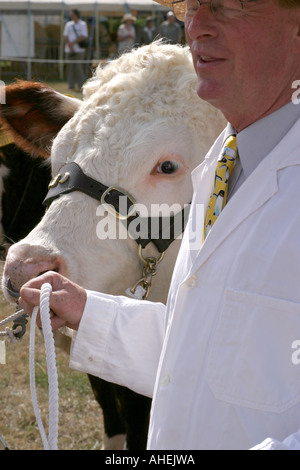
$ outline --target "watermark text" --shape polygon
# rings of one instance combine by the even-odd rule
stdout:
[[[300,339],[296,340],[295,339],[292,343],[291,348],[295,350],[292,354],[291,358],[294,365],[296,365],[300,364]]]
[[[150,209],[142,204],[134,204],[134,211],[130,210],[130,216],[118,218],[117,216],[112,216],[116,209],[109,210],[106,203],[106,205],[101,204],[97,207],[96,214],[100,219],[96,226],[96,235],[100,240],[111,239],[126,239],[130,238],[134,240],[145,239],[158,240],[182,239],[185,230],[189,219],[190,204],[185,204],[183,208],[180,204],[175,204],[169,205],[164,203],[162,204],[151,204]],[[189,225],[189,249],[199,249],[203,241],[203,233],[204,209],[202,204],[199,204],[195,211],[193,221]],[[120,197],[120,214],[126,214],[127,208],[127,198]]]
[[[296,89],[292,94],[292,102],[295,104],[299,104],[300,102],[300,80],[295,80],[292,84],[292,88],[295,89]]]

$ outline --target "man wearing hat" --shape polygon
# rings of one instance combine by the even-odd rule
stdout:
[[[22,303],[28,314],[39,301],[39,287],[50,277],[56,293],[50,300],[53,328],[71,323],[77,331],[71,354],[71,366],[126,386],[153,397],[148,442],[148,449],[300,449],[300,211],[299,207],[300,155],[300,115],[299,92],[300,68],[300,0],[212,0],[208,2],[185,0],[172,3],[177,16],[185,21],[185,29],[198,79],[197,94],[221,110],[228,121],[227,126],[192,176],[194,193],[188,222],[175,267],[166,305],[87,292],[78,286],[76,296],[70,282],[70,308],[61,307],[60,297],[66,294],[66,284],[58,273],[45,274],[31,281],[21,291]],[[202,243],[195,244],[195,230],[202,234]],[[161,4],[171,8],[171,0],[156,0]],[[131,365],[125,375],[121,364]],[[139,321],[141,310],[145,323]]]
[[[122,53],[130,51],[133,47],[136,41],[136,34],[134,26],[134,23],[136,19],[133,15],[129,14],[125,14],[122,19],[122,23],[119,27],[117,32],[118,50],[118,55],[121,55]]]
[[[180,43],[182,38],[182,30],[180,26],[176,21],[176,18],[173,11],[169,11],[167,14],[167,17],[166,21],[162,22],[159,28],[159,35],[160,37],[165,39],[167,43],[173,44]]]

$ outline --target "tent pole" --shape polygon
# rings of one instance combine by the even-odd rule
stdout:
[[[100,58],[100,54],[99,35],[99,14],[98,7],[98,3],[96,0],[95,22],[96,20],[95,27],[95,37],[96,55],[96,59],[99,60]]]
[[[28,40],[28,50],[27,57],[28,55],[27,68],[27,80],[31,80],[32,74],[31,51],[31,42],[32,36],[31,27],[32,21],[31,8],[31,4],[30,0],[28,2],[28,32],[27,36]]]
[[[64,35],[63,37],[64,29],[64,16],[65,6],[64,3],[61,12],[61,16],[60,20],[61,28],[59,52],[59,76],[60,80],[63,80],[64,78],[64,61],[63,63],[64,55]]]

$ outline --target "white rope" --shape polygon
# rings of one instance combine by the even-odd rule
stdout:
[[[19,343],[21,340],[21,338],[16,337],[12,329],[8,327],[6,327],[5,331],[0,333],[0,336],[6,336],[8,339],[10,343]]]
[[[6,324],[11,322],[20,316],[25,313],[23,309],[21,309],[5,318],[6,319],[0,320],[0,326],[2,326]]]
[[[58,428],[59,406],[58,376],[57,374],[55,348],[50,318],[50,309],[49,305],[52,288],[50,284],[46,283],[41,286],[40,303],[40,307],[35,307],[32,314],[30,330],[30,356],[29,360],[30,368],[30,383],[33,407],[42,440],[45,450],[58,450]],[[48,439],[40,415],[37,399],[35,377],[35,331],[36,319],[39,309],[40,313],[45,344],[49,389],[49,422]]]
[[[134,298],[140,300],[142,300],[146,292],[146,291],[142,286],[138,285],[135,290],[134,293],[131,290],[131,288],[126,289],[126,291],[125,292],[128,297]]]

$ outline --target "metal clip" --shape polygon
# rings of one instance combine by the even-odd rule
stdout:
[[[15,337],[20,339],[21,338],[23,337],[26,331],[26,324],[28,323],[27,316],[29,315],[25,314],[22,314],[22,315],[13,321],[13,324],[12,329]],[[18,329],[16,328],[21,328],[17,331],[14,331]]]
[[[143,277],[136,282],[130,289],[130,292],[134,295],[136,290],[139,285],[146,291],[141,299],[145,300],[148,298],[152,281],[152,277],[157,273],[156,269],[158,264],[162,261],[165,252],[162,252],[158,258],[152,257],[148,257],[144,258],[142,254],[142,247],[143,246],[139,245],[138,250],[139,259],[141,260],[144,265],[143,272]]]
[[[138,286],[142,287],[145,292],[142,298],[142,300],[146,300],[148,298],[150,290],[151,285],[151,281],[149,284],[145,279],[146,278],[142,278],[136,282],[130,289],[130,291],[133,295],[135,294],[138,287]]]

